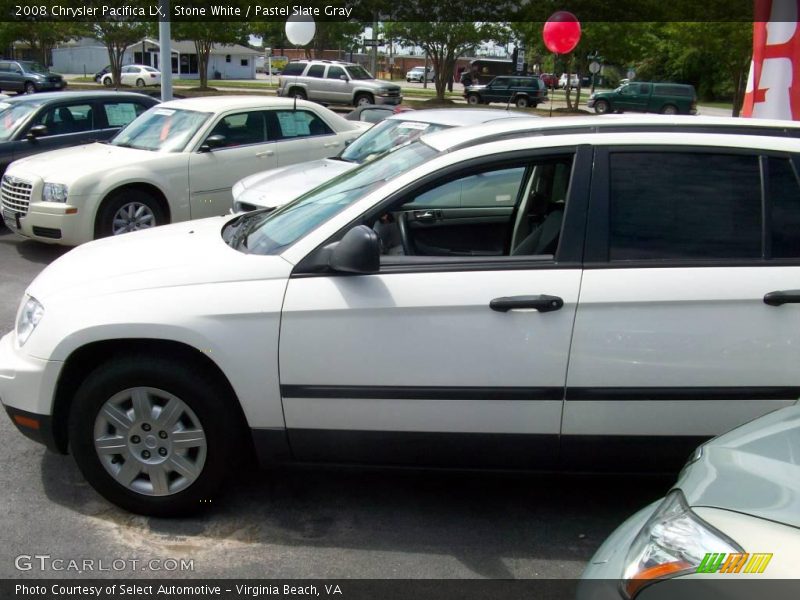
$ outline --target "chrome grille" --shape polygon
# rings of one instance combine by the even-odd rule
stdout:
[[[3,209],[18,213],[27,214],[32,193],[32,184],[18,178],[3,175],[0,185],[0,203]]]

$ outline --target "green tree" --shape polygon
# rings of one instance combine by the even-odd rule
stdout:
[[[201,89],[208,89],[208,67],[211,50],[215,44],[233,44],[238,42],[244,37],[249,34],[252,28],[249,24],[241,22],[208,21],[204,22],[172,22],[172,37],[179,41],[186,40],[194,42],[197,54]]]
[[[127,48],[140,41],[152,32],[152,25],[148,23],[119,20],[117,21],[101,21],[94,24],[94,37],[104,44],[107,49],[114,85],[119,87],[121,79],[121,70],[123,57]]]
[[[504,38],[501,27],[493,23],[451,22],[438,22],[436,16],[432,14],[432,22],[395,22],[386,24],[386,34],[401,43],[420,47],[431,59],[435,73],[436,98],[442,102],[448,83],[452,81],[457,59],[483,42]],[[436,13],[436,8],[432,7],[432,13]]]
[[[11,46],[15,42],[20,41],[24,42],[29,46],[32,56],[37,55],[42,64],[46,65],[50,64],[50,52],[57,44],[86,35],[91,35],[91,28],[87,25],[81,23],[63,22],[40,22],[32,21],[26,21],[4,22],[0,23],[0,45],[4,48]]]

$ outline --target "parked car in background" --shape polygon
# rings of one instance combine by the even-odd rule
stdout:
[[[477,85],[483,85],[488,83],[497,76],[511,75],[515,73],[516,67],[512,61],[501,59],[476,59],[470,62],[470,66],[460,75],[460,81],[464,86]]]
[[[0,340],[0,396],[13,423],[27,435],[73,456],[87,481],[107,499],[128,510],[151,515],[180,515],[203,507],[254,448],[264,463],[286,462],[505,469],[665,471],[679,465],[699,443],[761,415],[796,403],[800,386],[800,315],[795,262],[800,259],[799,138],[691,133],[509,133],[513,119],[427,134],[337,177],[278,210],[212,218],[94,242],[65,255],[38,274],[21,299],[15,330]],[[796,498],[758,491],[775,515],[798,511]]]
[[[503,119],[523,120],[524,113],[494,110],[446,109],[430,109],[418,111],[405,111],[388,117],[360,136],[335,157],[302,163],[281,169],[254,174],[241,180],[233,188],[234,212],[268,208],[272,209],[290,202],[304,193],[397,147],[409,143],[424,134],[451,128],[480,124]]]
[[[557,87],[558,83],[558,78],[555,74],[549,73],[543,73],[539,75],[539,77],[547,88],[553,88]]]
[[[134,120],[107,144],[90,144],[29,157],[10,164],[2,181],[3,219],[12,230],[31,239],[73,246],[97,238],[179,221],[228,213],[232,207],[231,186],[240,179],[255,172],[334,155],[370,125],[347,120],[317,104],[265,96],[213,96],[172,101],[155,107]]]
[[[336,61],[316,60],[302,60],[289,62],[284,69],[279,79],[277,94],[282,97],[293,97],[327,103],[360,106],[366,104],[383,104],[396,105],[402,102],[401,86],[376,79],[359,64]]]
[[[423,66],[414,67],[406,73],[406,82],[422,82],[425,80],[432,82],[435,78],[435,74],[432,68],[428,67],[426,72],[426,68]]]
[[[148,86],[157,86],[161,84],[161,75],[160,71],[152,67],[143,65],[126,65],[121,68],[121,84],[140,88]],[[101,77],[101,83],[108,88],[114,85],[113,74],[109,72]]]
[[[533,76],[514,76],[504,76],[496,77],[486,85],[473,85],[465,87],[463,94],[469,104],[475,105],[480,104],[488,104],[493,102],[510,103],[520,108],[534,107],[547,99],[547,88],[540,78]]]
[[[29,61],[0,60],[0,91],[9,91],[22,92],[27,94],[44,91],[52,91],[64,89],[67,84],[63,77],[59,74],[51,72],[48,68],[37,62]]]
[[[96,83],[101,83],[101,80],[104,75],[111,72],[111,67],[112,66],[108,65],[103,68],[103,69],[94,74],[94,79]]]
[[[621,85],[613,91],[603,92],[596,92],[588,99],[587,106],[594,109],[597,114],[604,114],[610,112],[651,112],[667,114],[696,114],[697,106],[697,96],[693,86],[685,84],[641,82],[632,82]]]
[[[80,91],[67,94],[54,92],[21,96],[0,101],[0,176],[11,162],[31,155],[61,148],[110,139],[125,126],[158,102],[156,99],[136,93],[105,91]],[[11,210],[16,203],[14,195],[0,184],[0,200],[4,209]]]
[[[569,81],[568,78],[567,73],[563,73],[558,81],[558,87],[563,89],[567,87],[574,88],[578,87],[580,80],[578,75],[573,73],[569,75]]]
[[[626,600],[635,598],[670,597],[670,590],[685,598],[689,581],[702,578],[706,587],[695,587],[697,592],[705,591],[704,597],[723,597],[711,593],[708,577],[739,581],[758,575],[772,579],[798,579],[797,557],[800,552],[800,406],[794,405],[763,416],[714,439],[697,448],[666,497],[639,511],[616,529],[596,552],[583,573],[578,595],[579,600]],[[670,580],[678,580],[672,588]]]

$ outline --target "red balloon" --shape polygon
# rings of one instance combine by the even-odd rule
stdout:
[[[546,46],[550,51],[559,54],[565,54],[571,52],[577,45],[580,39],[581,33],[581,26],[575,15],[566,11],[560,11],[555,13],[548,19],[543,28],[543,39]]]

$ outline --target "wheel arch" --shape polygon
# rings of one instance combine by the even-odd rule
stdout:
[[[163,191],[157,186],[151,183],[140,181],[134,181],[121,184],[108,191],[103,198],[98,204],[94,216],[94,234],[95,238],[99,236],[99,231],[100,225],[98,221],[98,217],[107,203],[117,194],[123,191],[137,191],[144,192],[152,196],[156,200],[166,216],[168,224],[172,222],[172,213],[169,202]]]
[[[68,449],[68,421],[74,395],[85,378],[100,364],[127,356],[138,354],[146,354],[182,362],[211,377],[222,392],[222,400],[228,403],[235,414],[241,428],[242,438],[252,456],[254,451],[247,420],[238,397],[230,381],[218,364],[205,353],[190,345],[180,341],[146,338],[121,338],[91,342],[72,351],[65,361],[58,378],[54,394],[52,416],[53,432],[56,448],[64,454]]]

